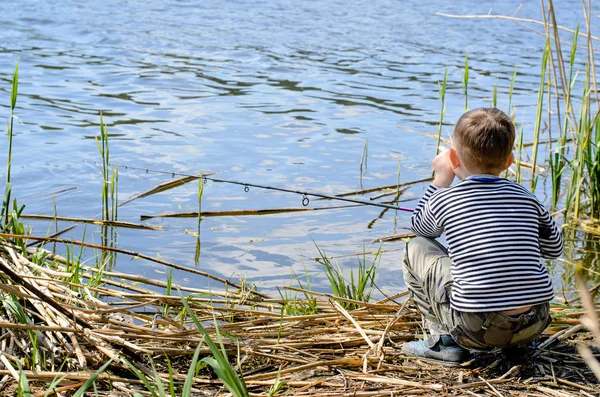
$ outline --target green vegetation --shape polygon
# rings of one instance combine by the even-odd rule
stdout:
[[[8,155],[6,171],[6,180],[4,197],[2,205],[2,209],[0,214],[2,222],[3,230],[7,230],[9,228],[10,218],[9,210],[11,199],[11,187],[12,189],[11,178],[12,148],[13,144],[13,130],[15,115],[15,109],[17,101],[18,85],[18,65],[17,63],[12,79],[11,102],[10,101],[11,111],[10,119],[7,124],[8,146]]]
[[[213,357],[204,357],[201,361],[209,365],[223,382],[227,389],[232,393],[234,397],[248,397],[248,392],[244,382],[233,369],[227,358],[226,352],[219,329],[216,318],[213,317],[217,338],[219,346],[212,340],[198,319],[196,315],[191,309],[186,299],[179,292],[184,307],[190,317],[212,352]],[[200,345],[194,355],[188,376],[185,382],[182,396],[186,397],[191,395],[191,384],[193,380],[195,365],[198,359]]]
[[[438,86],[440,97],[441,104],[440,119],[438,124],[437,133],[436,149],[435,151],[436,157],[440,152],[440,146],[442,127],[446,109],[446,93],[447,85],[448,69],[446,66],[445,70],[444,75],[442,82]],[[433,177],[433,170],[432,175]]]
[[[277,287],[278,292],[282,301],[281,312],[281,316],[288,315],[313,315],[318,313],[318,308],[316,304],[316,299],[310,293],[306,292],[291,291]],[[290,287],[295,283],[304,291],[311,291],[311,284],[308,272],[305,273],[306,281],[306,288],[303,284],[301,280],[291,268],[290,281]],[[304,299],[299,299],[298,294],[304,295]]]
[[[365,250],[363,253],[363,258],[358,260],[358,267],[355,274],[353,269],[350,270],[349,279],[344,276],[343,271],[337,262],[331,262],[324,252],[317,246],[320,257],[320,261],[325,267],[325,273],[329,282],[333,295],[346,299],[363,302],[369,302],[371,298],[375,284],[375,279],[377,267],[381,257],[381,248],[377,251],[370,265],[367,264],[367,254]],[[358,305],[351,303],[343,302],[342,306],[347,309],[356,309]]]
[[[462,87],[464,95],[465,106],[464,109],[465,112],[469,110],[468,105],[468,94],[469,72],[469,63],[468,54],[465,54],[465,60]]]
[[[101,112],[100,117],[100,137],[96,139],[101,159],[102,186],[101,195],[102,204],[101,219],[106,222],[102,224],[101,237],[102,246],[106,246],[115,247],[117,240],[117,230],[110,223],[118,220],[118,165],[113,167],[110,161],[110,154],[109,135]],[[98,262],[98,268],[104,268],[107,263],[109,268],[113,268],[116,263],[116,256],[113,252],[103,249]]]
[[[519,182],[529,179],[531,191],[538,189],[538,179],[549,177],[553,209],[564,207],[564,226],[588,221],[598,229],[597,219],[600,215],[600,124],[596,108],[598,104],[592,49],[588,46],[588,61],[579,83],[576,62],[579,27],[574,31],[569,59],[565,62],[558,42],[550,36],[550,25],[545,27],[547,36],[541,60],[537,107],[532,143],[525,143],[522,122],[515,147],[516,159],[513,176]],[[312,292],[308,271],[305,283],[292,271],[290,287],[293,281],[299,288],[278,290],[281,299],[268,302],[257,301],[248,309],[236,311],[255,288],[243,288],[230,294],[237,296],[248,294],[234,304],[228,299],[230,292],[226,287],[223,301],[206,303],[212,310],[213,339],[203,324],[210,322],[200,298],[213,295],[196,293],[183,297],[180,291],[181,305],[177,306],[171,298],[172,290],[179,288],[173,278],[173,268],[166,270],[166,282],[151,284],[164,289],[164,295],[158,294],[151,330],[155,330],[154,320],[165,319],[157,322],[156,330],[174,323],[182,328],[192,320],[202,338],[193,340],[188,344],[195,347],[191,361],[187,355],[185,378],[177,377],[168,353],[147,357],[151,371],[144,371],[139,364],[119,355],[119,371],[130,371],[143,385],[148,393],[154,397],[191,396],[196,378],[202,369],[209,366],[234,397],[248,396],[245,378],[242,374],[238,344],[238,365],[233,367],[227,354],[224,338],[230,336],[225,319],[249,318],[257,313],[270,314],[251,326],[277,328],[272,323],[274,316],[280,320],[276,336],[271,335],[269,348],[283,344],[290,316],[316,316],[325,313]],[[60,272],[57,278],[66,296],[93,295],[97,305],[103,297],[119,296],[115,291],[99,291],[106,281],[114,281],[108,273],[115,263],[116,253],[103,249],[94,259],[93,271],[84,265],[82,245],[77,253],[73,244],[66,245],[64,262],[49,261],[47,252],[40,250],[32,252],[24,238],[16,238],[11,241],[38,267]],[[317,245],[317,250],[333,295],[344,308],[351,310],[361,307],[357,302],[371,303],[381,254],[381,247],[369,261],[365,249],[357,267],[346,272]],[[17,396],[32,396],[31,388],[25,370],[52,370],[67,363],[66,357],[49,355],[43,345],[49,343],[45,332],[32,328],[23,330],[19,335],[28,348],[22,357],[13,356],[8,358],[18,369]],[[8,155],[6,185],[0,217],[0,223],[4,232],[27,236],[30,232],[19,220],[24,207],[11,198],[11,172],[13,125],[18,87],[18,65],[13,75],[11,99],[11,117],[8,126]],[[118,221],[118,187],[119,169],[110,163],[109,135],[104,120],[100,115],[100,136],[97,141],[102,161],[102,206],[101,219],[107,222]],[[0,295],[0,301],[9,321],[19,325],[33,326],[40,322],[41,315],[35,312],[20,290],[20,294],[4,293]],[[439,89],[441,107],[437,135],[436,155],[440,151],[441,134],[446,110],[448,69],[446,68]],[[98,368],[77,390],[69,392],[79,397],[96,384],[100,375],[114,364],[112,358],[100,365],[96,362],[94,368]],[[198,206],[195,263],[199,264],[201,243],[200,234],[204,180],[198,177]],[[107,223],[102,225],[102,245],[114,248],[117,238],[116,228]],[[287,384],[280,365],[275,379],[265,392],[269,396],[278,395]],[[464,108],[468,111],[469,57],[465,55],[464,72],[461,84],[464,95]],[[512,75],[508,92],[508,112],[514,119],[516,112],[512,97],[517,75],[516,69]],[[361,183],[367,168],[368,144],[365,140],[360,167]],[[553,88],[556,103],[553,115],[548,112],[547,130],[544,129],[544,111],[551,103]],[[50,395],[61,383],[64,377],[57,377],[48,386],[46,395]],[[498,105],[499,87],[497,79],[493,88],[492,105]],[[148,290],[122,284],[119,288],[129,288],[144,295]],[[398,159],[398,175],[396,199],[400,196],[400,159]],[[559,135],[552,138],[550,129],[552,125],[559,126]],[[540,147],[544,133],[548,136],[546,149]],[[99,308],[87,302],[84,308],[91,312]],[[30,278],[49,277],[36,271]],[[114,310],[114,306],[97,315],[102,317]],[[139,321],[150,316],[143,312],[135,321]],[[201,351],[207,345],[211,355],[202,357],[207,351]],[[159,371],[160,365],[168,369],[167,375]],[[118,304],[135,304],[127,298]],[[548,163],[547,171],[537,168]],[[363,323],[372,326],[371,317]],[[551,123],[552,116],[558,119],[558,123]],[[575,90],[581,91],[578,97],[572,94]],[[219,314],[221,321],[222,333],[217,318]],[[410,327],[402,331],[409,335]],[[557,69],[560,76],[552,76]],[[567,271],[565,277],[573,276]]]

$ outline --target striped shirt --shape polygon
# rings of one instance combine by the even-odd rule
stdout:
[[[550,301],[554,294],[551,280],[540,258],[558,258],[563,250],[562,234],[547,211],[534,195],[518,184],[503,178],[487,175],[474,175],[451,187],[443,189],[431,183],[412,215],[412,229],[417,236],[438,237],[445,231],[454,282],[452,288],[451,307],[459,311],[470,312],[503,311]]]

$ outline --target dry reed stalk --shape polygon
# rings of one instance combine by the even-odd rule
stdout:
[[[150,189],[142,193],[136,195],[118,204],[119,208],[120,207],[133,201],[142,198],[146,197],[150,195],[166,191],[183,185],[189,182],[197,180],[200,176],[182,176],[184,177],[177,178],[161,183]],[[208,176],[212,174],[203,174],[203,176]]]
[[[368,376],[361,375],[359,376],[354,376],[354,379],[378,383],[397,385],[414,387],[423,389],[428,390],[439,391],[443,391],[445,388],[445,386],[441,384],[423,384],[421,383],[408,381],[400,379],[384,377],[372,375]]]
[[[57,216],[50,215],[32,214],[21,214],[20,218],[28,219],[70,222],[92,224],[102,226],[118,227],[135,229],[152,230],[162,230],[162,227],[153,226],[149,225],[143,225],[129,222],[117,221],[101,220],[85,218],[80,218]]]
[[[414,237],[415,237],[415,234],[411,232],[407,233],[402,233],[384,237],[378,238],[372,241],[375,243],[376,242],[387,242],[400,240],[407,239]]]
[[[436,12],[436,15],[453,18],[464,19],[503,19],[513,21],[523,22],[541,25],[545,25],[544,22],[536,20],[524,18],[520,18],[512,16],[496,15],[458,15]],[[591,38],[591,40],[600,41],[599,37],[592,36],[588,36],[588,34],[582,33],[580,31],[579,35],[587,38]],[[557,29],[565,31],[570,33],[574,33],[575,31],[571,29],[564,27],[560,26],[556,26]],[[554,25],[548,24],[549,27],[554,28]]]
[[[57,395],[61,396],[61,393],[71,390],[77,389],[82,386],[86,383],[85,381],[81,381],[81,382],[72,383],[72,384],[54,389],[54,390],[49,393],[44,391],[33,394],[33,397],[49,397]]]
[[[240,216],[253,216],[268,215],[286,213],[301,212],[327,210],[340,209],[354,207],[364,205],[362,204],[353,204],[351,205],[347,205],[324,207],[298,207],[280,208],[260,209],[238,210],[212,211],[203,211],[199,214],[198,212],[168,213],[145,215],[141,215],[141,220],[146,220],[154,218],[184,218],[213,217]]]
[[[588,290],[580,274],[578,275],[577,282],[580,293],[581,301],[585,311],[585,313],[580,320],[582,325],[586,327],[591,333],[593,337],[592,343],[598,348],[600,349],[600,322],[591,293]],[[578,345],[579,352],[600,382],[600,361],[594,357],[593,353],[588,345],[581,343]]]

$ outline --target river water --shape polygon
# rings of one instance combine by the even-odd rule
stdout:
[[[518,17],[542,19],[538,1],[333,1],[238,1],[106,0],[101,2],[61,1],[1,1],[0,6],[0,113],[8,120],[11,76],[18,61],[20,79],[13,161],[13,196],[26,206],[25,214],[52,214],[54,210],[61,216],[97,218],[101,210],[101,177],[96,140],[101,110],[110,134],[111,161],[120,165],[118,189],[121,201],[171,179],[169,175],[123,169],[124,165],[183,173],[213,172],[219,178],[332,194],[397,183],[398,160],[401,164],[401,183],[428,177],[436,142],[421,133],[435,133],[440,113],[438,83],[448,67],[448,87],[444,137],[465,108],[461,83],[466,53],[470,64],[469,108],[491,105],[494,83],[498,84],[498,107],[508,110],[508,91],[513,70],[518,72],[512,100],[528,141],[533,125],[544,37],[507,20],[453,19],[435,13],[512,15],[522,2]],[[340,256],[379,249],[374,239],[408,231],[409,213],[362,207],[260,216],[205,218],[201,223],[200,269],[225,277],[244,277],[266,291],[290,282],[292,274],[310,276],[313,289],[328,290],[320,265],[312,259],[319,254],[316,245],[328,255]],[[151,219],[145,223],[163,227],[162,231],[119,229],[118,246],[194,267],[196,219]],[[302,196],[210,182],[204,186],[203,211],[302,207]],[[120,208],[119,220],[140,223],[140,215],[197,211],[197,182],[137,200]],[[384,243],[377,283],[387,292],[404,289],[400,263],[402,243]],[[119,256],[116,270],[164,279],[164,266]],[[568,0],[556,4],[559,24],[572,28],[582,19],[581,2]],[[64,236],[99,244],[100,232],[96,227],[79,225]],[[208,280],[175,271],[175,281],[188,286],[207,286]],[[420,183],[401,196],[413,207],[426,185]],[[42,236],[51,228],[48,222],[29,221],[34,233]],[[357,257],[344,256],[337,261],[346,270],[357,266]],[[336,203],[311,199],[310,207],[332,206]],[[366,141],[368,148],[361,178],[361,159]],[[0,162],[6,163],[6,144],[2,144]],[[93,251],[85,255],[89,265]],[[60,221],[59,228],[71,225]]]

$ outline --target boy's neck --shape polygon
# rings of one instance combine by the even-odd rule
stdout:
[[[466,169],[462,166],[460,172],[460,176],[457,172],[457,177],[461,180],[467,179],[470,177],[477,176],[498,177],[500,176],[500,172],[493,172],[487,171],[473,170],[473,171]]]

